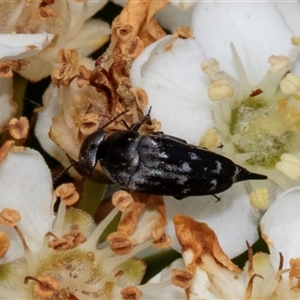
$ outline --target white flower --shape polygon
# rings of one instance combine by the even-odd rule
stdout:
[[[0,262],[1,273],[0,298],[11,299],[60,299],[64,297],[74,297],[81,299],[88,296],[97,299],[103,299],[104,295],[109,295],[114,299],[121,299],[121,295],[125,294],[131,291],[130,287],[139,284],[145,271],[145,264],[140,260],[132,257],[152,244],[150,240],[130,249],[125,255],[115,255],[113,251],[104,245],[99,246],[98,241],[104,230],[114,218],[119,211],[116,207],[97,227],[89,214],[80,210],[66,207],[65,200],[69,201],[74,189],[67,186],[63,186],[55,191],[62,199],[52,228],[54,214],[52,213],[53,205],[52,182],[50,172],[40,154],[34,150],[13,146],[13,143],[7,143],[5,147],[1,147],[0,180],[0,191],[1,195],[0,204],[0,251],[2,258]],[[148,289],[150,292],[152,287],[163,288],[171,285],[169,281],[158,284],[142,287],[142,290]],[[110,239],[110,245],[117,247],[119,242]],[[5,252],[10,241],[10,246],[5,254]],[[6,238],[8,234],[9,240],[8,244]],[[79,197],[75,194],[75,199]]]
[[[292,188],[282,193],[270,207],[261,220],[261,226],[262,234],[269,247],[271,260],[273,267],[276,268],[279,264],[281,252],[283,259],[283,267],[284,269],[289,267],[290,260],[294,258],[300,258],[300,244],[299,240],[300,238],[298,233],[300,208],[299,204],[300,190],[300,186]]]
[[[162,129],[165,133],[185,139],[190,143],[207,147],[201,138],[212,127],[217,128],[217,137],[224,147],[219,151],[250,170],[267,175],[283,188],[295,185],[299,179],[299,151],[298,104],[295,93],[299,91],[297,76],[288,76],[282,81],[285,72],[296,69],[295,55],[297,51],[290,41],[293,34],[297,33],[294,22],[289,17],[287,6],[292,10],[300,12],[299,4],[270,2],[264,3],[249,2],[235,3],[217,1],[198,3],[193,16],[192,23],[195,39],[180,39],[172,37],[166,37],[147,47],[134,62],[131,71],[131,82],[147,91],[153,116],[162,122]],[[182,203],[168,198],[166,205],[170,219],[175,212],[184,212],[199,220],[205,220],[218,234],[222,246],[231,257],[244,250],[243,241],[248,240],[251,244],[257,236],[255,226],[258,220],[253,217],[256,213],[250,206],[248,193],[257,188],[268,187],[271,202],[276,195],[277,186],[270,182],[259,182],[259,184],[247,182],[236,185],[221,195],[221,202],[224,202],[224,219],[228,221],[229,227],[225,231],[223,217],[218,218],[219,203],[214,203],[212,196],[210,202],[203,197],[188,198]],[[240,209],[233,209],[237,202],[244,204],[243,211],[247,218],[241,216]],[[293,166],[293,171],[288,173],[289,166]],[[281,111],[280,98],[284,107]],[[272,67],[268,69],[268,59]],[[291,123],[287,124],[288,116]]]
[[[62,48],[77,48],[82,55],[88,55],[101,46],[107,40],[109,32],[107,24],[99,20],[89,18],[105,5],[107,1],[54,1],[50,3],[45,3],[38,1],[29,3],[22,0],[13,2],[9,5],[6,3],[1,4],[0,16],[2,21],[0,27],[2,33],[0,45],[1,57],[8,59],[24,59],[27,55],[22,55],[18,58],[16,56],[20,51],[24,52],[24,45],[27,45],[27,52],[35,52],[35,55],[22,64],[22,68],[13,70],[18,72],[23,76],[32,81],[37,81],[49,75],[50,75],[58,51]],[[42,53],[37,53],[38,48],[36,45],[38,42],[43,43],[43,47],[47,46],[43,40],[43,34],[48,42],[53,41]],[[27,39],[31,39],[31,42],[27,44]]]
[[[33,251],[37,251],[40,247],[45,234],[52,229],[52,223],[54,219],[54,215],[51,211],[52,195],[52,181],[50,172],[42,157],[37,151],[29,149],[20,150],[22,149],[12,147],[11,151],[8,151],[7,156],[0,164],[0,192],[1,196],[0,203],[0,211],[6,208],[13,209],[19,211],[21,215],[21,220],[18,225],[23,234],[25,235],[28,246]],[[23,256],[24,252],[20,238],[12,228],[8,228],[0,225],[0,230],[6,232],[10,235],[11,246],[5,256],[0,261],[0,263],[5,263],[14,260]]]
[[[299,269],[300,263],[299,254],[299,239],[288,231],[284,231],[285,225],[282,226],[282,222],[291,225],[298,225],[298,216],[292,217],[292,222],[289,220],[292,214],[286,213],[278,223],[278,216],[285,207],[282,206],[283,201],[277,199],[270,209],[274,208],[273,214],[265,213],[270,215],[264,220],[262,227],[264,237],[270,248],[271,252],[275,250],[273,243],[280,248],[280,253],[276,253],[278,258],[275,262],[271,255],[261,252],[259,252],[253,255],[251,248],[248,249],[248,254],[249,260],[242,270],[231,262],[220,246],[216,235],[205,223],[201,223],[183,215],[175,215],[174,222],[177,236],[182,247],[182,253],[184,262],[186,267],[185,270],[179,270],[173,271],[173,273],[181,274],[181,277],[186,279],[184,288],[187,294],[189,299],[299,299]],[[285,240],[276,236],[278,232],[281,237],[285,236]],[[288,250],[291,246],[294,250],[298,249],[296,252]],[[295,193],[292,197],[299,196],[299,189],[296,196]],[[292,205],[290,212],[296,207]],[[278,200],[282,203],[277,205]],[[296,208],[297,213],[300,210]]]

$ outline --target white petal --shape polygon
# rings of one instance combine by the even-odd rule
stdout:
[[[51,209],[52,195],[52,181],[50,172],[43,158],[37,151],[28,148],[22,152],[17,152],[9,151],[8,155],[0,164],[0,211],[5,208],[9,208],[17,210],[21,216],[21,220],[17,225],[24,235],[29,248],[34,251],[40,248],[45,233],[51,230],[54,217]],[[10,260],[11,257],[16,258],[13,252],[5,256],[4,260]],[[12,247],[9,251],[15,251]]]
[[[1,78],[0,81],[0,108],[1,106],[0,113],[0,127],[6,125],[16,112],[17,108],[17,106],[13,101],[12,103],[13,91],[12,81],[11,79]]]
[[[236,2],[199,2],[196,9],[192,20],[194,32],[196,39],[201,45],[205,54],[208,58],[213,57],[220,61],[221,69],[237,80],[230,49],[230,43],[232,42],[237,50],[247,74],[250,84],[254,85],[258,83],[269,67],[267,60],[271,55],[284,55],[288,56],[293,48],[290,41],[293,32],[286,22],[284,17],[277,8],[275,2],[240,1]]]
[[[54,37],[54,34],[43,33],[35,34],[0,34],[0,59],[23,59],[31,56],[37,53],[43,49],[48,46]]]
[[[257,230],[258,222],[252,213],[252,210],[249,204],[249,197],[245,187],[245,183],[235,183],[232,187],[221,195],[221,200],[217,201],[213,196],[190,197],[179,201],[171,197],[165,197],[165,201],[167,214],[169,220],[166,232],[171,236],[173,242],[172,246],[176,251],[181,251],[181,247],[177,242],[174,229],[171,220],[176,213],[180,213],[185,214],[198,221],[207,223],[213,229],[217,235],[221,246],[224,252],[231,258],[233,258],[246,250],[246,240],[251,244],[255,242],[258,237]]]
[[[263,236],[268,244],[271,256],[272,263],[274,268],[278,270],[279,260],[279,253],[281,252],[284,258],[284,264],[283,268],[289,267],[289,260],[292,258],[300,258],[300,237],[298,229],[300,226],[300,207],[299,203],[300,195],[300,186],[287,191],[277,198],[276,200],[266,212],[261,221],[261,228]]]
[[[172,1],[167,7],[162,10],[157,12],[155,15],[159,23],[164,29],[168,29],[169,30],[173,33],[177,27],[182,26],[187,26],[191,27],[191,21],[195,6],[197,2],[193,1]]]
[[[156,118],[162,122],[162,130],[167,134],[176,136],[184,139],[193,144],[198,144],[201,136],[205,131],[213,126],[211,118],[212,103],[208,100],[207,93],[207,87],[208,79],[203,73],[200,67],[200,63],[205,59],[198,44],[192,39],[180,39],[172,40],[172,37],[168,36],[147,47],[139,57],[134,62],[131,71],[130,77],[133,84],[146,90],[149,98],[149,106],[152,106],[151,117]]]
[[[57,88],[50,86],[49,87],[43,96],[43,102],[44,106],[38,110],[38,115],[37,122],[35,128],[35,134],[39,141],[43,149],[50,155],[60,162],[61,162],[64,167],[66,167],[71,163],[64,151],[49,138],[49,134],[50,128],[52,124],[52,118],[60,113],[61,109],[58,103],[57,97]]]
[[[175,269],[185,269],[185,267],[184,263],[182,259],[178,259],[174,261],[174,262],[164,269],[149,281],[148,281],[146,285],[152,286],[149,284],[157,284],[165,282],[167,282],[168,280],[169,284],[164,288],[158,288],[154,285],[151,291],[144,293],[142,299],[148,300],[149,299],[168,299],[177,300],[186,299],[185,293],[184,289],[178,287],[171,284],[169,280],[172,276],[172,270]]]

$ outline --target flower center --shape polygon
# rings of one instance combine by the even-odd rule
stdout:
[[[279,161],[282,154],[288,151],[290,147],[289,144],[293,133],[287,129],[279,134],[274,128],[272,121],[281,123],[279,113],[280,107],[275,108],[275,109],[269,106],[266,101],[259,97],[249,97],[241,102],[240,106],[232,111],[232,117],[230,127],[230,131],[232,135],[237,137],[236,140],[233,144],[239,153],[251,153],[251,157],[246,162],[253,165],[259,164],[258,165],[269,168],[275,167],[275,164]]]

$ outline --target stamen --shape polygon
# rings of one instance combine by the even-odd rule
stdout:
[[[58,281],[53,278],[49,276],[43,276],[36,278],[30,276],[26,276],[23,283],[27,284],[29,280],[31,280],[36,282],[38,283],[34,285],[33,289],[36,295],[42,298],[43,299],[51,299],[54,295],[57,290],[58,286]]]
[[[207,75],[212,76],[218,72],[220,71],[220,65],[219,61],[214,58],[213,58],[206,60],[201,63],[201,68],[203,72]]]
[[[216,128],[212,128],[208,130],[202,135],[199,145],[209,150],[214,150],[221,146],[221,139],[219,134]]]
[[[251,207],[256,208],[254,209],[264,210],[268,208],[269,204],[269,196],[268,189],[266,188],[259,188],[250,193],[250,203]]]
[[[59,197],[64,204],[69,206],[72,205],[78,201],[79,197],[79,193],[77,192],[73,183],[65,183],[67,184],[63,184],[56,188],[55,193],[56,196]]]
[[[27,137],[29,128],[29,122],[27,118],[25,117],[20,117],[19,121],[17,118],[15,118],[11,119],[8,125],[8,128],[9,132],[14,139],[23,139]]]
[[[192,282],[193,276],[193,274],[187,270],[179,270],[176,269],[172,270],[172,277],[171,281],[173,285],[186,289],[190,287]]]
[[[287,177],[295,181],[297,181],[300,177],[300,158],[292,154],[288,153],[285,153],[281,155],[280,160],[276,165],[276,169],[282,172]]]
[[[208,95],[210,99],[210,100],[215,101],[224,99],[229,98],[233,96],[235,91],[233,87],[231,85],[229,80],[225,79],[217,79],[219,80],[212,81],[208,86]]]
[[[291,95],[297,93],[300,89],[300,77],[293,73],[289,73],[281,80],[280,84],[280,88],[282,92],[286,95]]]
[[[142,291],[136,287],[134,286],[130,286],[125,288],[121,291],[122,300],[139,300],[142,295]]]

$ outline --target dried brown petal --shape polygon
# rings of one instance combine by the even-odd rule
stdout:
[[[107,241],[109,244],[111,249],[115,254],[119,255],[123,255],[128,253],[132,250],[133,246],[128,237],[125,233],[119,232],[113,232],[107,237]]]
[[[79,74],[78,75],[77,84],[79,88],[80,88],[86,84],[90,85],[89,81],[92,75],[92,70],[87,69],[84,65],[80,65],[78,69]]]
[[[300,279],[300,258],[294,258],[290,259],[290,263],[289,261],[291,267],[290,268],[289,273],[289,277],[290,279],[295,278]]]
[[[184,257],[184,252],[189,251],[193,253],[193,257],[191,258],[189,263],[186,269],[193,274],[195,274],[196,266],[202,262],[201,258],[207,255],[215,260],[231,271],[242,272],[236,265],[232,263],[228,256],[224,253],[219,243],[216,235],[214,232],[206,223],[198,222],[191,218],[185,215],[181,214],[176,214],[173,219],[176,235],[179,242],[181,244],[183,255]]]
[[[8,234],[4,232],[0,231],[0,259],[4,257],[10,246],[10,240]]]
[[[18,221],[19,222],[21,219],[21,217],[18,211],[12,209],[4,208],[0,214],[0,224],[4,226],[11,227],[17,226],[16,225]]]
[[[116,207],[122,212],[123,212],[133,204],[133,197],[127,192],[123,190],[119,190],[114,193],[112,197],[112,204]]]
[[[78,201],[79,197],[79,193],[77,192],[73,183],[67,183],[59,186],[55,191],[55,195],[61,199],[65,205],[72,205]]]
[[[53,85],[56,86],[66,85],[69,84],[72,79],[72,76],[77,68],[78,62],[78,51],[75,49],[62,49],[58,52],[57,56],[58,66],[54,68],[53,69],[51,76]]]
[[[121,291],[122,300],[138,300],[140,299],[142,295],[142,291],[136,287],[134,286],[129,286],[125,288]]]
[[[193,274],[186,270],[181,270],[176,269],[172,270],[172,276],[171,281],[173,285],[186,289],[190,287],[192,282],[193,276]]]
[[[11,135],[14,139],[22,139],[27,137],[29,129],[29,122],[27,118],[22,116],[21,116],[19,120],[16,118],[11,119],[8,125],[8,128]]]
[[[13,77],[14,63],[12,60],[8,60],[4,61],[1,61],[0,64],[0,78],[11,78]]]
[[[8,153],[9,149],[13,148],[15,144],[15,141],[11,140],[7,140],[9,141],[6,141],[0,149],[0,163],[4,160]]]

